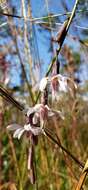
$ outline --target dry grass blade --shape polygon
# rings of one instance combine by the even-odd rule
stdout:
[[[30,22],[35,22],[40,20],[44,20],[45,19],[46,20],[48,18],[55,18],[68,15],[68,16],[71,15],[72,12],[63,12],[65,13],[60,13],[46,16],[40,17],[36,17],[31,19],[28,17],[25,18],[28,20],[30,20]],[[9,14],[5,12],[0,12],[1,17],[2,16],[13,17],[20,19],[24,19],[24,17],[22,16],[17,15],[13,14]],[[84,9],[80,10],[77,10],[76,13],[84,13],[88,12],[88,9],[84,10]]]
[[[88,173],[88,160],[87,160],[81,175],[79,181],[75,190],[81,190],[84,183],[87,175]]]

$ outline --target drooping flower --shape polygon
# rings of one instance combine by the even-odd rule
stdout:
[[[30,117],[31,114],[35,114],[33,116],[33,124],[38,124],[38,120],[40,123],[40,127],[43,128],[43,125],[45,121],[49,118],[57,115],[60,116],[61,119],[64,119],[62,112],[58,111],[59,110],[54,110],[48,107],[48,105],[38,104],[37,104],[32,108],[31,109],[29,108],[27,112],[27,116]]]
[[[12,131],[16,130],[15,131],[13,135],[14,138],[16,138],[20,139],[21,137],[24,133],[25,132],[30,134],[28,135],[33,134],[35,136],[42,134],[43,134],[43,130],[39,127],[34,127],[29,124],[27,124],[23,126],[16,124],[10,124],[12,125],[8,125],[7,128],[8,130]]]
[[[64,117],[62,113],[62,112],[54,110],[53,110],[46,105],[41,104],[37,104],[33,107],[28,108],[27,113],[26,111],[27,121],[28,119],[27,123],[28,124],[26,124],[23,126],[22,126],[18,124],[12,124],[7,126],[7,129],[11,131],[14,131],[13,137],[16,138],[20,139],[23,134],[25,133],[30,135],[31,134],[35,136],[42,135],[40,134],[45,134],[44,131],[44,124],[48,118],[52,117],[53,116],[58,116],[62,119],[64,119]]]
[[[77,87],[77,86],[74,81],[70,78],[66,76],[60,75],[62,74],[58,74],[56,75],[55,75],[51,77],[45,77],[41,80],[40,84],[40,88],[39,88],[41,92],[45,92],[44,91],[46,88],[48,84],[49,86],[52,94],[52,98],[56,99],[55,98],[58,94],[58,92],[65,92],[65,93],[69,91],[71,92],[72,91],[72,87],[76,89]]]
[[[33,161],[34,151],[34,146],[37,145],[38,141],[38,136],[42,134],[45,135],[46,135],[45,131],[44,130],[44,125],[46,121],[49,118],[54,116],[58,116],[63,119],[65,119],[64,118],[63,114],[59,111],[53,110],[46,105],[41,104],[36,104],[34,107],[30,107],[26,110],[24,110],[25,115],[26,113],[27,123],[23,126],[22,126],[18,124],[12,124],[7,126],[7,129],[11,131],[14,131],[13,137],[16,138],[20,139],[23,134],[24,134],[28,137],[30,141],[30,145],[28,153],[28,168],[30,181],[33,185],[34,184],[36,179],[34,178],[36,177],[35,174]]]

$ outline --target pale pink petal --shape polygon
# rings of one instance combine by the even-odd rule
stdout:
[[[5,86],[6,85],[8,84],[10,80],[9,77],[6,77],[5,81],[4,82]]]
[[[28,124],[24,125],[25,132],[26,131],[30,131],[31,125],[29,124]]]
[[[43,78],[42,79],[40,82],[39,89],[42,93],[44,91],[47,86],[48,81],[48,77],[45,77]]]
[[[27,115],[29,118],[30,114],[31,114],[39,111],[42,105],[43,104],[37,104],[33,107],[29,107],[27,111]]]
[[[59,90],[65,92],[67,92],[67,86],[68,88],[67,83],[67,78],[66,78],[62,76],[61,75],[59,80],[58,78],[59,86]]]
[[[7,129],[11,131],[16,130],[22,127],[21,125],[17,124],[10,124],[12,125],[8,125],[7,128]]]
[[[35,113],[33,117],[33,124],[38,124],[40,120],[40,118],[39,113]]]
[[[28,118],[30,115],[30,114],[34,113],[34,111],[33,107],[29,107],[26,114],[27,114]]]
[[[30,130],[34,136],[40,135],[43,134],[43,129],[42,131],[41,127],[31,127]]]
[[[19,132],[18,136],[18,140],[19,140],[25,131],[25,129],[23,129]]]
[[[34,111],[37,112],[39,112],[41,107],[44,105],[42,104],[36,104],[34,107]]]
[[[50,109],[51,110],[48,106],[49,105],[45,105],[45,106],[49,112]]]

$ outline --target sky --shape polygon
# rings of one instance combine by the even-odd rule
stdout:
[[[40,77],[43,77],[51,60],[52,55],[51,54],[49,51],[49,40],[50,36],[49,33],[45,32],[42,32],[39,27],[34,25],[35,32],[37,37],[37,40],[38,52],[35,52],[35,60],[36,59],[38,59],[38,55],[36,54],[39,54],[39,58],[42,64],[42,69],[40,73]],[[35,17],[41,17],[47,15],[48,11],[50,12],[54,14],[62,13],[66,12],[65,11],[61,2],[62,2],[61,0],[57,1],[58,0],[48,0],[48,10],[47,9],[46,4],[47,0],[31,0],[32,16]],[[11,68],[10,75],[11,73],[11,81],[13,86],[15,85],[19,85],[20,83],[20,67],[18,61],[18,59],[16,55],[10,56],[12,55],[8,55],[7,58],[7,60],[16,65],[16,67]],[[16,7],[16,13],[17,15],[21,15],[21,0],[15,1],[16,0],[11,0],[10,2],[10,6],[13,5]],[[76,23],[79,25],[81,20],[81,25],[87,27],[88,25],[84,18],[80,17],[80,16],[78,13],[74,21],[74,23],[76,19]],[[68,41],[68,38],[66,38],[65,43],[69,43],[67,44],[77,51],[79,48],[79,44],[77,43],[75,43],[71,40]],[[67,4],[67,9],[69,9],[71,11],[73,7],[75,1],[73,0],[65,0],[65,1]],[[15,18],[17,19],[14,19],[14,23],[16,24],[16,27],[21,26],[21,28],[24,24],[23,20],[19,19]],[[23,52],[24,54],[23,43],[23,35],[19,40],[19,46],[21,50],[21,54]],[[1,44],[5,44],[9,43],[10,39],[9,37],[5,37],[4,39],[3,37],[0,43]],[[3,32],[4,35],[4,31],[5,33],[8,27],[7,26],[3,26],[2,30],[1,28],[1,33]],[[74,26],[72,23],[72,26],[70,28],[70,33],[73,34],[74,34]],[[66,17],[64,16],[62,17],[60,17],[60,22],[62,22],[64,21]],[[6,16],[4,19],[4,22],[8,21],[7,20]],[[30,27],[30,23],[28,20],[27,25],[28,23],[28,27]],[[85,73],[86,69],[87,68],[83,67],[84,73]],[[80,32],[80,29],[79,28],[77,34],[81,33]],[[35,39],[35,34],[33,34],[33,39]],[[51,32],[55,35],[57,31],[55,32]],[[36,50],[36,46],[34,50],[34,51]],[[25,63],[25,59],[24,57],[24,61]],[[85,20],[85,24],[84,22]],[[64,3],[64,0],[63,1]],[[27,5],[26,6],[27,8]],[[29,76],[28,77],[29,79]]]

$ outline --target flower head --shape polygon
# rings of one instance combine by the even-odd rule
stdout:
[[[34,152],[34,145],[37,145],[38,141],[38,137],[36,136],[42,135],[40,134],[46,135],[44,128],[44,125],[46,121],[49,118],[53,116],[57,116],[57,115],[63,119],[64,119],[63,114],[59,111],[53,110],[46,105],[41,104],[37,104],[33,107],[30,107],[26,110],[24,110],[24,114],[26,112],[27,123],[23,126],[22,126],[18,124],[12,124],[7,126],[7,129],[11,131],[14,131],[13,137],[16,138],[20,139],[23,134],[25,133],[28,138],[29,138],[31,143],[30,142],[30,146],[28,154],[28,170],[30,170],[30,176],[29,174],[30,181],[33,185],[35,182],[35,177],[37,176],[35,176],[33,160]]]
[[[42,134],[43,134],[43,130],[39,127],[33,127],[29,124],[25,124],[24,126],[21,126],[17,124],[10,124],[12,125],[8,125],[7,128],[7,129],[11,131],[15,131],[13,135],[14,138],[16,138],[20,139],[21,137],[24,133],[25,132],[28,136],[28,133],[30,137],[31,134],[35,136]]]
[[[20,139],[23,134],[26,133],[29,137],[32,133],[33,136],[37,136],[42,134],[46,134],[44,132],[44,125],[46,121],[46,119],[47,121],[49,117],[50,119],[50,117],[58,115],[61,119],[64,119],[63,114],[59,111],[53,110],[46,105],[41,104],[37,104],[33,107],[29,108],[28,109],[26,113],[27,117],[26,115],[28,122],[27,120],[27,124],[26,124],[23,126],[22,126],[18,124],[12,124],[7,126],[7,129],[11,131],[14,131],[13,137],[16,138]]]
[[[55,99],[55,98],[58,94],[58,92],[65,92],[65,93],[69,91],[71,92],[73,87],[74,88],[76,89],[77,87],[75,83],[71,78],[64,76],[60,74],[56,74],[58,75],[55,75],[51,77],[45,77],[41,80],[40,84],[40,88],[39,88],[41,92],[45,92],[44,91],[46,88],[48,84],[52,93],[52,98]]]

